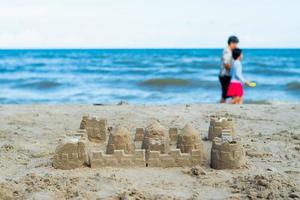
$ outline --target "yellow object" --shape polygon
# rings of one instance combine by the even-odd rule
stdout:
[[[256,83],[254,82],[250,82],[249,85],[251,87],[255,87],[256,85]]]

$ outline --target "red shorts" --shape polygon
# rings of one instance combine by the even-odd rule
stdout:
[[[230,84],[228,88],[227,95],[228,96],[234,97],[235,96],[242,97],[243,95],[243,87],[242,83],[238,82],[230,82]]]

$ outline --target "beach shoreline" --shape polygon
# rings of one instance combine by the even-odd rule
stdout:
[[[0,195],[5,195],[14,199],[132,199],[138,198],[143,199],[239,199],[259,197],[273,199],[299,197],[300,179],[300,123],[300,104],[285,103],[268,105],[259,104],[231,105],[209,104],[159,105],[105,105],[101,106],[85,105],[47,105],[43,104],[21,105],[0,105]],[[152,120],[159,120],[164,127],[175,127],[181,129],[189,122],[200,134],[204,144],[205,164],[198,169],[184,168],[104,168],[92,169],[87,167],[73,170],[57,170],[52,167],[52,159],[56,146],[62,142],[68,133],[76,132],[84,115],[94,116],[107,119],[109,127],[114,127],[120,124],[128,128],[133,137],[137,127],[146,127]],[[246,167],[236,170],[212,170],[209,165],[210,160],[209,156],[211,142],[206,140],[211,115],[224,115],[226,112],[233,118],[237,134],[240,138],[246,152]]]

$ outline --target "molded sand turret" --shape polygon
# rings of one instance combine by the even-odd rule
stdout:
[[[86,129],[87,125],[88,116],[83,116],[80,124],[80,129]]]
[[[211,167],[215,169],[235,169],[239,168],[245,164],[245,153],[243,148],[241,144],[237,141],[231,141],[223,140],[220,138],[215,138],[213,142],[212,148],[211,151]]]
[[[59,169],[72,169],[77,168],[83,166],[86,161],[87,163],[87,154],[85,144],[82,140],[77,140],[73,141],[69,141],[65,143],[58,146],[57,146],[53,160],[53,167]]]
[[[235,133],[233,121],[231,118],[227,118],[213,117],[212,119],[211,117],[210,123],[208,135],[208,139],[211,140],[212,140],[216,137],[221,137],[223,129],[224,130],[229,130],[232,134],[232,136],[235,136]]]
[[[169,137],[168,132],[159,122],[155,121],[148,126],[145,131],[145,134],[142,146],[143,149],[154,151],[159,151],[162,153],[167,153],[169,150]]]
[[[130,132],[125,128],[121,127],[118,127],[114,132],[110,134],[109,140],[108,142],[106,154],[113,154],[114,152],[114,150],[124,150],[125,153],[129,154],[134,152],[134,145],[132,141]]]
[[[86,128],[89,141],[99,143],[103,142],[106,140],[107,128],[107,122],[105,119],[97,120],[95,117],[91,119],[88,119],[86,124],[87,124]]]
[[[187,124],[181,131],[181,132],[178,137],[177,149],[178,148],[180,148],[181,152],[184,153],[189,153],[193,151],[191,150],[198,150],[196,149],[202,150],[202,142],[200,138],[199,133],[193,128],[191,124]]]

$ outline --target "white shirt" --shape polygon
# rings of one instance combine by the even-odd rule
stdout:
[[[228,64],[232,65],[233,61],[232,54],[232,50],[228,47],[226,47],[223,51],[221,62],[220,76],[230,76],[230,70],[227,70],[224,65],[227,64]]]

